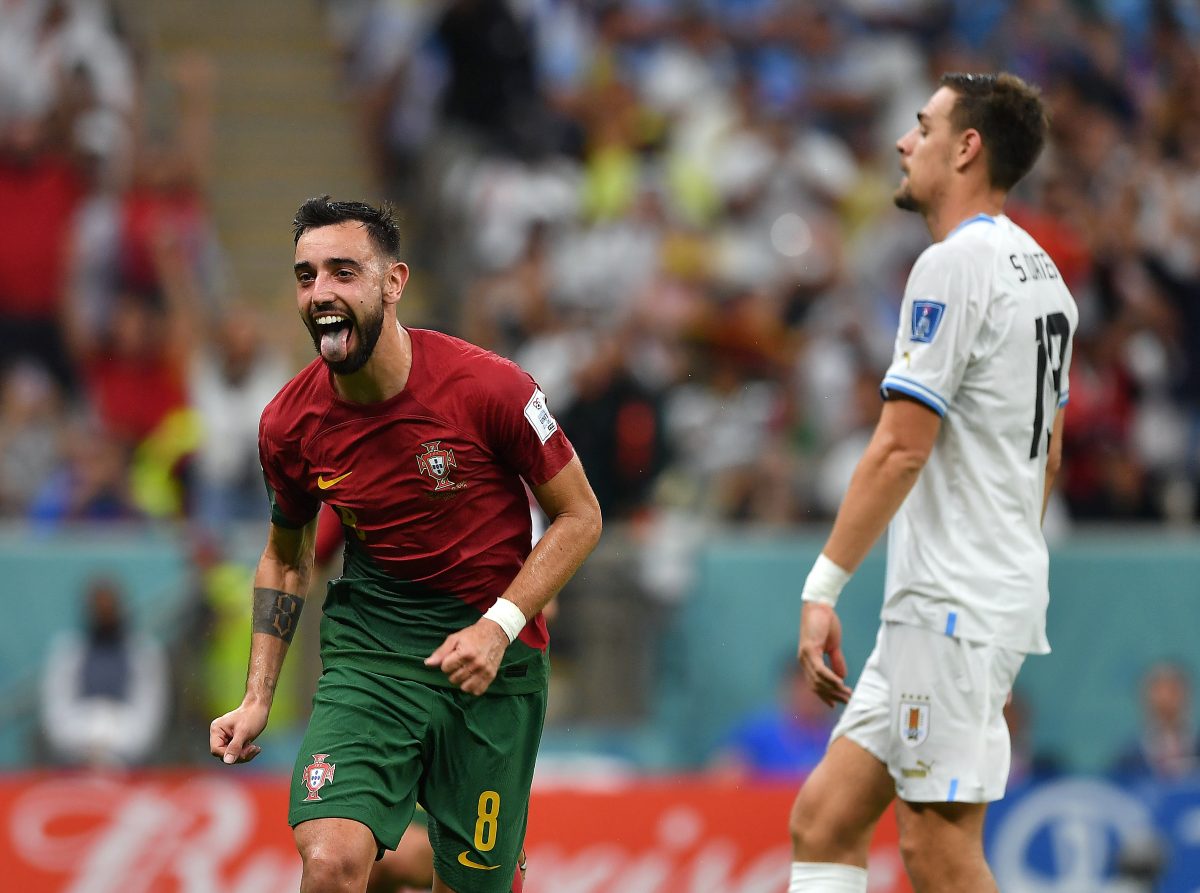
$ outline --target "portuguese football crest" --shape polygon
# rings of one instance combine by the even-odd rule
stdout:
[[[332,783],[334,779],[335,765],[326,761],[330,754],[314,754],[312,763],[304,768],[303,782],[309,792],[304,801],[320,801],[319,791],[327,783]]]
[[[456,483],[449,478],[450,468],[458,468],[452,449],[441,449],[440,441],[424,442],[421,447],[426,451],[416,456],[421,474],[430,476],[436,482],[434,490],[458,489],[461,485]]]

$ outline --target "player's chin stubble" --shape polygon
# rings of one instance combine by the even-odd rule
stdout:
[[[348,375],[359,371],[370,358],[382,332],[384,317],[382,302],[376,312],[361,321],[353,320],[354,331],[358,334],[358,346],[341,361],[330,362],[322,357],[328,368],[337,375]],[[307,319],[305,323],[308,329],[318,356],[322,356],[320,347],[321,335]]]
[[[910,189],[907,185],[899,187],[892,198],[895,206],[902,210],[915,212],[920,211],[920,205],[913,196]]]

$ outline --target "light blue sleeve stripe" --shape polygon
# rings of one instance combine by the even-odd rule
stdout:
[[[938,403],[944,411],[948,406],[948,401],[937,392],[920,381],[901,375],[894,373],[888,373],[885,377],[884,381],[885,385],[890,382],[902,384],[924,393],[931,399]]]
[[[947,802],[954,802],[956,798],[958,783],[958,778],[951,779],[947,800]]]
[[[945,415],[946,409],[946,403],[934,392],[916,382],[912,382],[893,376],[889,376],[884,379],[880,389],[882,395],[887,399],[890,391],[895,391],[915,398],[935,411],[940,417]]]
[[[1061,408],[1067,405],[1069,401],[1069,391],[1061,393],[1058,403],[1058,407]]]
[[[957,620],[957,612],[953,611],[949,611],[947,617],[945,632],[945,636],[953,636],[955,631]]]

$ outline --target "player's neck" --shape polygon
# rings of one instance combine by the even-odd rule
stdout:
[[[385,324],[369,360],[361,369],[350,375],[333,375],[334,386],[340,397],[352,402],[366,404],[377,403],[387,400],[403,391],[407,384],[412,366],[412,344],[410,334],[396,321]]]
[[[949,196],[935,208],[930,209],[925,215],[925,220],[933,241],[938,242],[942,241],[962,223],[981,214],[994,217],[1003,213],[1006,194],[1000,191],[987,190],[956,197]]]

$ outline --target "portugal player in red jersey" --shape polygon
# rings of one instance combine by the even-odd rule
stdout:
[[[304,863],[302,891],[365,890],[376,855],[397,845],[418,801],[426,808],[434,859],[434,893],[508,893],[521,854],[533,767],[543,723],[549,667],[542,609],[580,566],[601,535],[600,511],[580,463],[535,381],[515,364],[453,337],[400,325],[395,314],[409,271],[399,259],[399,234],[387,210],[325,197],[302,204],[294,220],[296,289],[299,312],[319,354],[263,411],[259,453],[271,501],[271,524],[254,583],[254,619],[246,695],[239,706],[210,725],[210,752],[227,763],[246,762],[261,752],[255,740],[267,723],[276,680],[303,606],[313,562],[314,535],[320,503],[331,504],[341,519],[346,541],[343,574],[329,585],[321,627],[322,674],[290,787],[289,821]],[[531,552],[526,481],[551,523]]]

